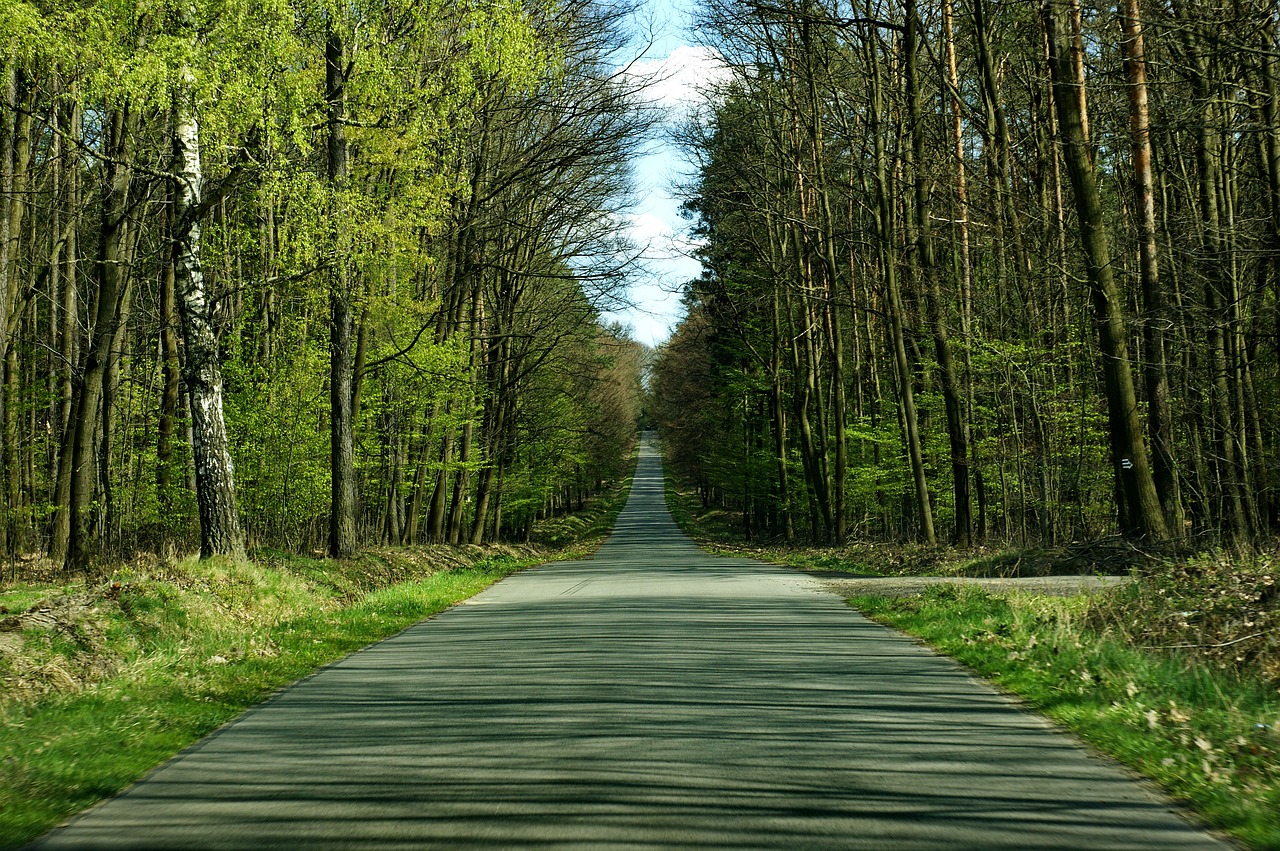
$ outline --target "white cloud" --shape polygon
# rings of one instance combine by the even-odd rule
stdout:
[[[675,235],[671,223],[653,212],[646,211],[634,213],[628,216],[628,230],[635,242],[642,247],[672,240]]]
[[[642,199],[642,208],[626,217],[623,226],[643,253],[642,261],[646,272],[631,284],[628,295],[631,307],[609,313],[606,318],[620,321],[632,329],[636,339],[649,345],[656,345],[666,340],[682,316],[681,293],[684,284],[700,275],[701,265],[689,255],[695,246],[679,226],[678,221],[665,207],[667,199],[662,191],[652,191]]]
[[[729,73],[718,52],[711,48],[702,46],[680,45],[664,58],[636,62],[629,70],[629,76],[638,81],[647,81],[642,95],[645,100],[663,109],[685,111],[699,102],[707,89],[728,79]]]

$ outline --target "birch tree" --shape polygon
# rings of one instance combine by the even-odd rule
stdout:
[[[245,555],[236,497],[233,465],[223,409],[223,385],[218,342],[213,323],[213,304],[206,286],[201,257],[201,219],[217,198],[205,196],[195,75],[189,64],[178,69],[178,83],[174,90],[172,119],[174,160],[173,263],[184,342],[183,377],[187,388],[192,426],[192,448],[201,533],[201,556],[225,555],[240,559]],[[194,10],[179,10],[179,33],[194,53],[199,48],[194,33]],[[219,190],[225,190],[232,178],[227,178]]]

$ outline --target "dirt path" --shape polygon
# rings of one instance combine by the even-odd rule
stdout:
[[[963,577],[862,577],[815,571],[809,573],[818,579],[826,589],[843,597],[867,595],[898,596],[910,596],[922,593],[927,588],[940,585],[980,587],[996,593],[1018,592],[1060,596],[1095,593],[1101,589],[1114,587],[1131,581],[1130,577],[1102,576],[1056,576],[1011,578]]]

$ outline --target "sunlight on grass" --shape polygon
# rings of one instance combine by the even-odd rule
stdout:
[[[193,561],[174,566],[158,576],[123,570],[107,581],[91,618],[74,623],[83,650],[59,646],[58,630],[25,629],[24,640],[38,649],[33,670],[21,672],[35,678],[61,661],[68,669],[61,689],[31,687],[26,696],[12,695],[0,705],[0,846],[12,846],[31,839],[63,818],[122,788],[154,765],[315,668],[397,632],[480,591],[489,584],[538,560],[501,556],[464,569],[443,571],[367,594],[356,604],[343,609],[332,592],[314,591],[302,578],[245,563]],[[101,667],[103,676],[93,678],[92,666]]]
[[[849,603],[869,616],[920,637],[1063,724],[1095,746],[1156,780],[1172,795],[1193,805],[1208,821],[1256,848],[1280,849],[1280,694],[1267,683],[1132,645],[1090,628],[1093,608],[1102,604],[1082,597],[996,596],[974,588],[939,587],[915,598],[858,597]]]

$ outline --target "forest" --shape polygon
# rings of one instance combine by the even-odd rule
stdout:
[[[644,82],[622,72],[628,8],[591,3],[275,0],[0,0],[0,506],[0,554],[6,561],[47,559],[71,576],[99,560],[141,551],[239,555],[255,546],[345,556],[368,544],[463,543],[522,539],[535,519],[566,510],[627,473],[640,401],[642,347],[601,316],[620,301],[638,251],[621,236],[618,214],[626,202],[629,158],[655,117],[637,96]]]
[[[1250,548],[1273,541],[1277,527],[1280,360],[1280,9],[1275,2],[911,0],[842,3],[811,0],[702,0],[698,32],[723,57],[731,76],[679,135],[696,169],[684,206],[699,239],[704,272],[685,294],[688,315],[654,365],[654,416],[663,426],[674,471],[697,486],[705,504],[732,512],[747,538],[839,544],[851,540],[1029,547],[1108,539],[1160,548]]]
[[[705,503],[733,512],[747,538],[838,544],[852,539],[1031,546],[1114,537],[1162,545],[1248,548],[1274,540],[1280,513],[1276,448],[1280,379],[1280,9],[1273,1],[1090,2],[703,0],[695,32],[729,72],[674,134],[695,168],[684,201],[704,273],[685,287],[686,318],[654,357],[609,321],[643,252],[623,235],[632,160],[661,118],[626,65],[636,7],[595,3],[176,0],[0,1],[0,555],[83,570],[93,559],[142,550],[237,554],[258,545],[347,556],[363,545],[521,540],[537,518],[565,510],[624,473],[640,408],[661,428],[673,473],[697,485]]]
[[[1054,829],[1114,820],[1111,794],[1085,782],[1086,804],[1031,790],[1021,817],[977,785],[957,791],[954,766],[1031,779],[1046,771],[978,757],[960,710],[987,728],[1002,697],[906,660],[932,656],[869,622],[907,632],[1164,788],[1140,815],[1193,814],[1252,849],[1280,846],[1280,0],[471,0],[0,0],[0,847],[23,847],[301,678],[412,627],[400,650],[333,666],[360,694],[326,686],[281,702],[298,743],[253,719],[254,760],[278,749],[301,774],[130,797],[208,813],[238,799],[263,826],[299,803],[303,827],[453,838],[451,810],[488,842],[515,823],[537,842],[653,828],[662,841],[723,846],[741,836],[832,843],[890,829],[896,819],[955,847],[982,844],[982,819],[957,826],[956,807],[994,800],[1009,844],[1062,844]],[[640,241],[647,157],[662,144],[680,150],[688,168],[676,182],[698,275],[678,282],[684,313],[667,341],[651,350],[618,321],[664,259]],[[841,742],[886,755],[882,734],[939,787],[867,786],[887,760],[839,767],[848,784],[818,787],[793,771],[836,764]],[[360,785],[335,816],[314,793],[305,756],[340,755]],[[665,45],[652,16],[673,3],[692,11],[694,44],[651,63]],[[437,767],[463,753],[484,755],[481,774],[452,775],[483,797],[472,811]],[[409,731],[395,747],[351,737],[351,714]],[[691,790],[711,820],[685,835],[669,804]],[[1027,746],[1021,722],[998,722],[1013,751],[1061,753],[1063,744]],[[665,492],[674,521],[722,560],[700,557],[652,505]],[[663,99],[693,76],[700,96],[683,116]],[[461,605],[507,576],[495,606]],[[632,479],[642,481],[640,511],[622,515]],[[621,515],[626,533],[587,564]],[[171,822],[198,845],[200,827],[181,814]],[[656,472],[651,429],[657,429],[667,479]],[[777,775],[743,783],[747,763]]]

